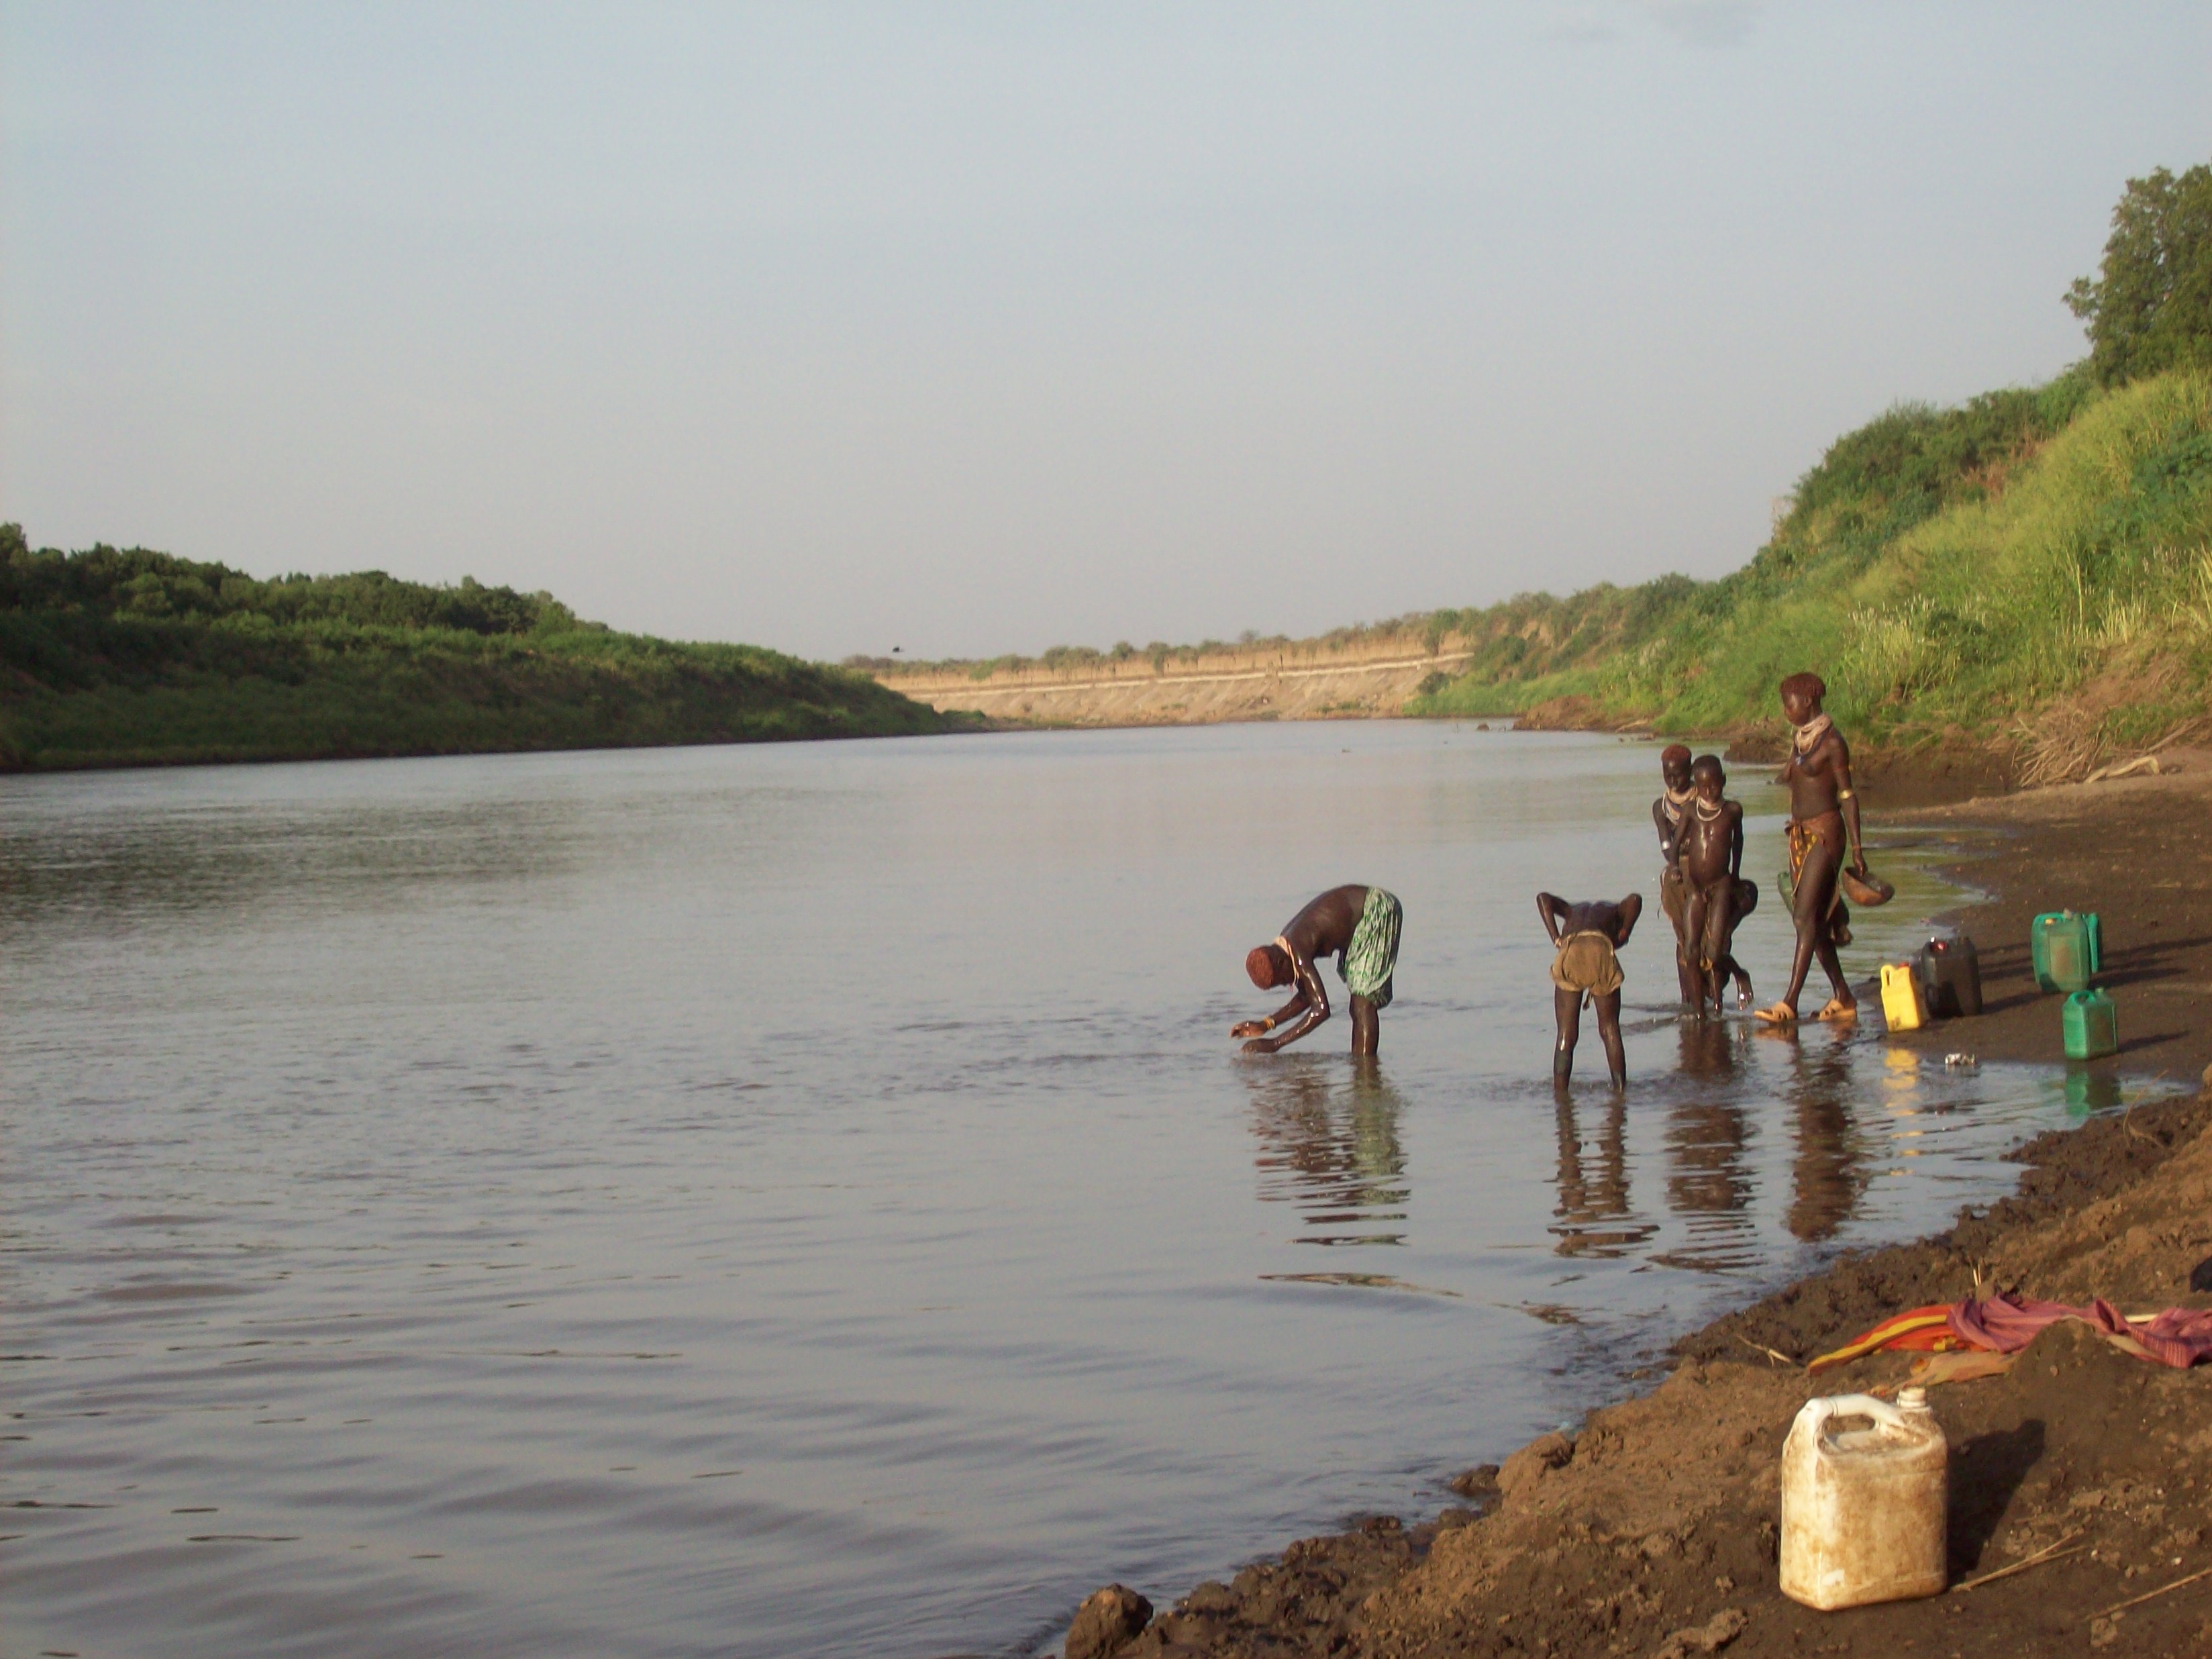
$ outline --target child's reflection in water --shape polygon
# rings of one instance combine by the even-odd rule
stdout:
[[[1296,1242],[1327,1244],[1399,1244],[1404,1234],[1376,1224],[1404,1221],[1410,1190],[1405,1180],[1405,1158],[1397,1127],[1403,1101],[1375,1064],[1369,1062],[1346,1076],[1339,1066],[1279,1066],[1253,1069],[1246,1079],[1252,1096],[1254,1132],[1262,1146],[1256,1160],[1261,1200],[1296,1204],[1310,1231]]]
[[[1680,1028],[1680,1073],[1709,1085],[1670,1109],[1665,1133],[1668,1168],[1667,1190],[1669,1209],[1687,1220],[1688,1241],[1666,1258],[1671,1264],[1711,1271],[1742,1267],[1756,1260],[1755,1228],[1749,1210],[1754,1185],[1745,1157],[1752,1131],[1732,1085],[1738,1068],[1738,1048],[1751,1039],[1747,1030],[1717,1022],[1694,1022]]]
[[[1631,1205],[1625,1142],[1626,1103],[1624,1095],[1613,1094],[1604,1109],[1595,1142],[1583,1142],[1572,1099],[1562,1094],[1556,1101],[1559,1202],[1554,1212],[1555,1253],[1562,1255],[1618,1258],[1653,1235],[1656,1225],[1635,1220]]]
[[[1795,1113],[1796,1153],[1793,1164],[1793,1196],[1786,1223],[1793,1237],[1808,1243],[1830,1238],[1850,1218],[1866,1186],[1863,1139],[1850,1107],[1852,1068],[1840,1045],[1820,1054],[1802,1054],[1788,1094]]]
[[[1410,1191],[1399,1126],[1404,1099],[1372,1062],[1347,1072],[1334,1065],[1284,1065],[1249,1072],[1260,1200],[1296,1205],[1304,1228],[1294,1242],[1327,1245],[1402,1244]],[[1654,1261],[1701,1270],[1727,1270],[1757,1260],[1753,1176],[1747,1158],[1754,1123],[1735,1098],[1750,1033],[1732,1024],[1687,1022],[1680,1027],[1680,1075],[1713,1086],[1668,1109],[1665,1131],[1667,1207],[1688,1223],[1685,1246]],[[1851,1060],[1841,1048],[1801,1054],[1784,1094],[1796,1138],[1788,1231],[1807,1243],[1831,1238],[1851,1217],[1867,1185],[1865,1140],[1851,1109]],[[1626,1150],[1629,1100],[1616,1094],[1597,1109],[1589,1140],[1571,1096],[1555,1100],[1557,1203],[1551,1231],[1558,1255],[1612,1259],[1629,1255],[1659,1232],[1658,1223],[1639,1218],[1632,1204]]]

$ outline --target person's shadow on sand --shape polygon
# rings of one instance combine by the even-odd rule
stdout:
[[[2171,958],[2212,945],[2212,935],[2191,938],[2162,939],[2138,943],[2107,953],[2095,982],[2108,988],[2136,984],[2172,977],[2180,968]]]
[[[2014,1428],[1983,1433],[1953,1449],[1950,1459],[1950,1491],[1953,1496],[1948,1524],[1948,1550],[1950,1574],[1954,1581],[1975,1569],[2019,1486],[2045,1453],[2045,1425],[2040,1418],[2029,1419]]]

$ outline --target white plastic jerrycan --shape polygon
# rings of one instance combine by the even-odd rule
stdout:
[[[1854,1395],[1813,1400],[1802,1407],[1784,1442],[1781,1474],[1780,1589],[1791,1598],[1821,1611],[1942,1593],[1947,1578],[1948,1449],[1946,1439],[1918,1387],[1902,1389],[1896,1407],[1869,1395]],[[1844,1429],[1843,1421],[1871,1419],[1873,1428]]]

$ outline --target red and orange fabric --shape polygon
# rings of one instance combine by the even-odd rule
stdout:
[[[1938,1352],[1970,1349],[2011,1355],[2026,1347],[2041,1331],[2062,1319],[2081,1319],[2124,1350],[2154,1363],[2184,1370],[2212,1355],[2212,1310],[2171,1308],[2132,1319],[2100,1297],[2081,1307],[2002,1293],[1990,1297],[1915,1308],[1878,1324],[1840,1348],[1814,1359],[1807,1368],[1814,1373],[1879,1351]]]
[[[1807,1368],[1815,1373],[1878,1351],[1918,1352],[1946,1352],[1970,1346],[1950,1329],[1951,1304],[1918,1307],[1882,1322],[1838,1349],[1814,1358]]]

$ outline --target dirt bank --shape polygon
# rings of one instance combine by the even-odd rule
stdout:
[[[1988,902],[1960,913],[1958,924],[1976,940],[1984,980],[1985,1015],[1978,1021],[1890,1039],[1924,1050],[1971,1047],[1987,1056],[2063,1063],[2055,1001],[2035,990],[2027,941],[2033,915],[2068,908],[2100,913],[2106,942],[2106,969],[2099,980],[2119,1007],[2121,1053],[2090,1070],[2198,1080],[2212,1054],[2212,769],[2193,766],[2177,774],[2045,789],[1960,805],[1917,809],[1895,823],[1895,835],[1964,836],[1967,847],[1951,873],[1991,895]]]
[[[880,683],[940,710],[973,710],[1013,725],[1121,726],[1212,723],[1273,719],[1362,718],[1395,715],[1431,674],[1453,672],[1470,658],[1467,649],[1428,650],[1409,637],[1334,648],[1304,643],[1167,661],[1158,666],[1146,658],[1097,661],[1059,672],[1039,665],[995,672],[984,678],[908,672],[878,674]]]
[[[1931,1398],[1953,1447],[1951,1567],[1954,1586],[2016,1565],[2021,1571],[1934,1600],[1820,1615],[1785,1600],[1776,1586],[1778,1455],[1790,1418],[1806,1398],[1899,1382],[1911,1360],[1884,1355],[1808,1378],[1801,1364],[1891,1312],[1996,1285],[2076,1303],[2100,1293],[2130,1310],[2212,1303],[2189,1282],[2212,1245],[2212,1098],[2171,1096],[2030,1143],[2019,1195],[1932,1238],[1854,1255],[1686,1339],[1658,1388],[1462,1477],[1440,1514],[1413,1527],[1385,1516],[1249,1566],[1227,1584],[1204,1584],[1139,1631],[1088,1613],[1066,1656],[1364,1656],[1390,1659],[1464,1655],[1984,1655],[2113,1650],[2143,1656],[2212,1654],[2211,1577],[2212,1494],[2212,1366],[2173,1372],[2127,1356],[2070,1323],[2045,1333],[2004,1375],[1936,1387]],[[2030,995],[2022,961],[2027,917],[2067,903],[2105,916],[2109,981],[2122,1007],[2124,1054],[2095,1068],[2195,1076],[2212,1057],[2204,1015],[2212,964],[2212,774],[2199,773],[2017,796],[1877,822],[1875,841],[1941,830],[1972,841],[1964,873],[1996,897],[1960,917],[1982,945],[1990,1012],[1903,1041],[2001,1058],[2057,1059],[2056,1002]]]

